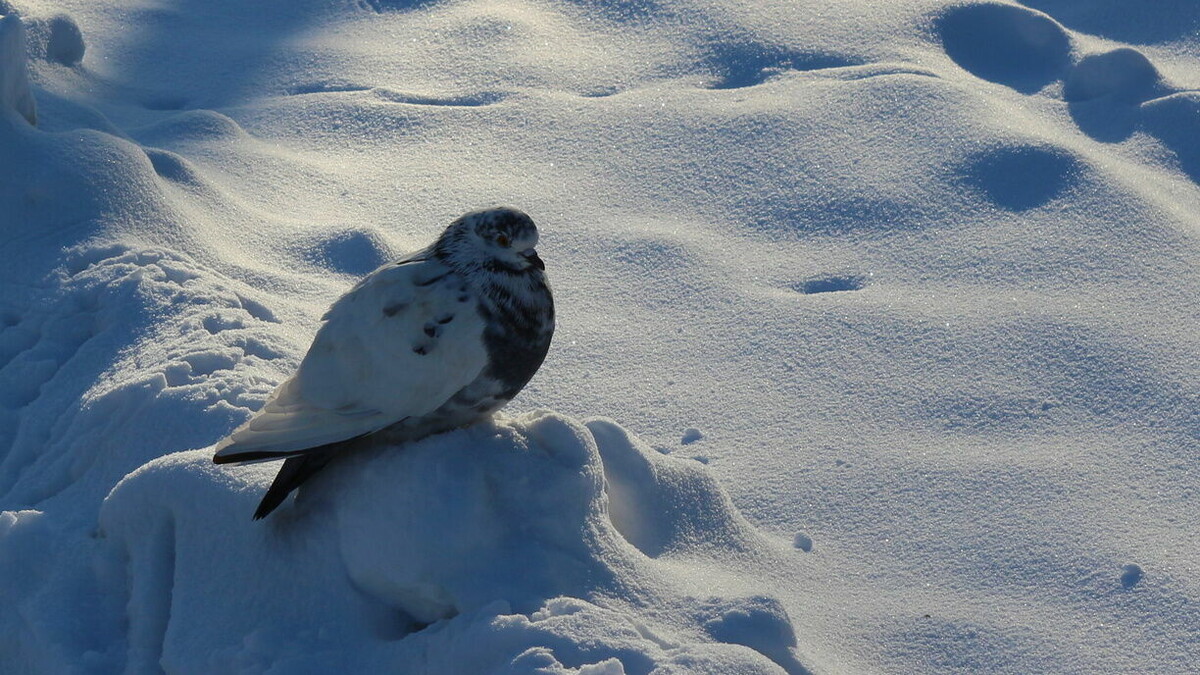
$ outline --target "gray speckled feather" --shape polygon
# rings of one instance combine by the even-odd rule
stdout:
[[[431,246],[371,273],[332,306],[297,372],[278,387],[263,408],[216,446],[215,463],[234,463],[287,458],[254,517],[267,516],[298,486],[365,435],[389,442],[400,442],[467,425],[493,413],[514,397],[534,375],[547,354],[554,328],[554,307],[543,264],[534,250],[539,234],[530,217],[512,208],[494,208],[467,214],[453,222]]]

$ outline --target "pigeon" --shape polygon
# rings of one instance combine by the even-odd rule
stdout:
[[[252,462],[286,458],[254,515],[255,521],[268,516],[292,492],[334,458],[359,444],[364,437],[389,443],[401,443],[472,424],[487,417],[511,400],[537,372],[548,351],[554,328],[554,305],[543,262],[535,251],[539,233],[531,218],[517,209],[498,207],[467,213],[450,224],[432,245],[373,271],[332,305],[296,373],[277,387],[261,409],[216,446],[213,461],[218,464]]]

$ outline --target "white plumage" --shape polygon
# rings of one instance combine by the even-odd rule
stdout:
[[[247,453],[288,453],[371,433],[408,417],[421,417],[434,411],[480,375],[489,360],[483,340],[485,323],[476,311],[455,311],[459,305],[476,302],[459,277],[436,259],[390,264],[374,272],[332,306],[297,372],[278,388],[260,412],[218,445],[217,458]],[[413,351],[432,342],[424,328],[432,323],[439,333],[435,347],[424,354]],[[448,315],[455,317],[443,325],[436,321]],[[422,283],[437,277],[442,278],[426,286]]]
[[[470,213],[455,221],[432,246],[376,270],[333,304],[297,372],[277,388],[263,408],[216,446],[215,463],[252,462],[289,456],[255,516],[264,517],[298,486],[356,438],[385,431],[389,439],[403,441],[468,424],[498,409],[514,396],[534,374],[544,358],[553,330],[553,304],[541,261],[536,254],[537,230],[527,215],[513,209],[499,208]]]

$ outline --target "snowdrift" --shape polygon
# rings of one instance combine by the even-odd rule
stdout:
[[[205,450],[176,454],[148,463],[120,482],[102,505],[99,567],[124,578],[102,580],[105,588],[129,588],[124,614],[109,620],[128,623],[129,657],[123,669],[204,672],[278,668],[333,669],[380,672],[404,663],[420,672],[530,672],[534,666],[634,673],[685,666],[689,672],[805,672],[796,659],[794,631],[779,602],[768,595],[721,595],[713,585],[696,597],[697,580],[668,561],[693,559],[715,561],[714,553],[736,553],[764,565],[788,553],[754,532],[699,463],[662,456],[607,420],[582,424],[552,413],[536,413],[494,425],[482,425],[399,447],[380,447],[333,466],[290,506],[261,525],[248,520],[270,469],[216,469]],[[610,508],[609,489],[624,496],[622,508]]]

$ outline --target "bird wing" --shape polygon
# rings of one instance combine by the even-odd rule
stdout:
[[[434,259],[416,258],[386,265],[372,273],[332,306],[296,374],[280,385],[262,409],[218,445],[214,461],[220,463],[272,458],[372,433],[401,420],[430,414],[480,375],[489,361],[483,338],[485,323],[478,311],[475,296],[460,276]]]

